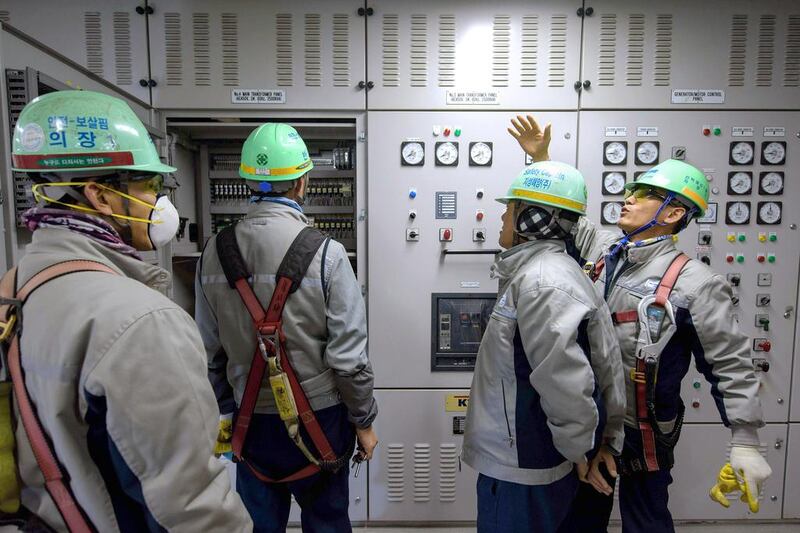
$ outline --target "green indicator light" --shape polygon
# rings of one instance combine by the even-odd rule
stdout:
[[[461,134],[461,130],[460,128],[456,128],[454,131],[454,135],[457,137],[459,137]]]
[[[693,387],[696,389],[700,389],[701,387],[701,383],[699,381],[695,381],[693,384]]]
[[[738,239],[741,243],[742,242],[746,241],[746,236],[745,234],[742,234],[738,235]]]
[[[768,255],[768,261],[769,263],[773,263],[777,260],[776,259],[775,255],[770,255],[772,254]]]
[[[738,261],[736,262],[743,263],[745,261],[745,257],[742,255],[738,255],[736,259]]]
[[[773,234],[769,235],[769,240],[772,242],[776,242],[777,240],[777,236],[776,234]]]
[[[713,132],[715,136],[717,136],[721,135],[721,129],[717,127],[718,128],[714,128]]]

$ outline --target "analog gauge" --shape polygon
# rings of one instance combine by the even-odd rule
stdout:
[[[604,164],[613,165],[622,165],[626,163],[627,157],[627,143],[618,141],[609,141],[604,144]]]
[[[635,160],[637,165],[651,165],[657,162],[659,157],[659,143],[654,141],[645,141],[636,143],[636,149]]]
[[[781,165],[785,163],[786,149],[786,143],[781,141],[762,142],[761,163],[767,165]]]
[[[750,202],[735,201],[735,202],[727,202],[726,220],[727,224],[740,225],[748,224],[750,219]]]
[[[442,142],[436,143],[436,147],[435,152],[436,158],[435,162],[437,166],[457,166],[458,160],[458,143],[449,141],[447,142]]]
[[[782,212],[782,202],[768,201],[766,202],[759,202],[758,209],[757,220],[759,224],[772,225],[780,224]]]
[[[401,143],[401,166],[421,166],[424,164],[425,150],[423,142],[413,141],[409,141]]]
[[[784,185],[784,172],[764,172],[760,174],[759,187],[759,193],[766,195],[778,195],[782,194]]]
[[[619,221],[622,207],[622,202],[603,202],[601,205],[601,222],[605,225],[615,225]]]
[[[729,173],[728,182],[728,193],[732,195],[743,195],[750,194],[752,190],[752,172],[743,172],[733,172]]]
[[[469,162],[469,166],[491,166],[493,153],[493,142],[475,142],[470,143],[469,152],[470,157]]]
[[[625,182],[626,184],[626,177],[625,172],[612,171],[614,172],[604,172],[602,186],[604,194],[617,195],[623,193]]]
[[[729,162],[732,165],[747,165],[752,164],[754,155],[754,142],[732,142],[730,151]]]

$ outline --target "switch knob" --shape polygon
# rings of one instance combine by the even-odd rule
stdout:
[[[754,358],[753,361],[754,368],[759,371],[764,372],[769,372],[770,368],[770,363],[766,359],[760,358]]]
[[[762,341],[758,343],[758,348],[762,351],[766,352],[770,352],[771,350],[771,342],[767,340]]]

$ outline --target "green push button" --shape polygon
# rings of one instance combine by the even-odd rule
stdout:
[[[738,237],[739,242],[745,242],[746,240],[746,235],[744,234],[739,234]]]
[[[456,128],[454,131],[454,136],[459,137],[461,135],[462,131],[460,128]]]
[[[721,135],[722,131],[721,128],[717,127],[713,130],[714,135],[717,136]]]
[[[746,260],[745,259],[744,255],[739,254],[736,259],[738,263],[742,263]]]
[[[701,382],[698,380],[694,380],[693,383],[693,387],[696,389],[700,389],[701,387]]]
[[[777,235],[775,234],[770,234],[769,237],[769,241],[772,242],[776,242],[777,240]]]
[[[769,263],[775,263],[776,259],[775,255],[771,254],[769,254],[767,259]]]

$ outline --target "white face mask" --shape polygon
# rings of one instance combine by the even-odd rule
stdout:
[[[164,246],[172,240],[178,231],[180,221],[178,212],[174,206],[166,195],[159,195],[155,205],[150,214],[150,223],[148,227],[148,235],[154,249],[158,249]]]

